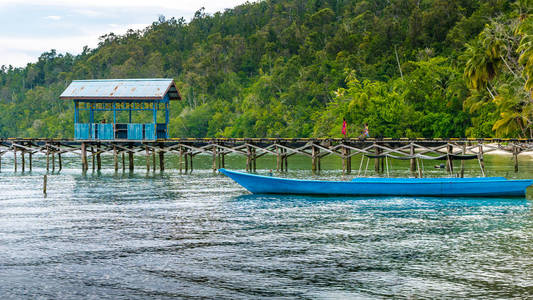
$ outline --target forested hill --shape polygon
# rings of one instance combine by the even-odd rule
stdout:
[[[531,94],[533,69],[533,32],[532,1],[488,0],[267,0],[243,5],[210,16],[200,9],[188,24],[183,18],[162,17],[143,31],[130,31],[122,36],[104,35],[96,49],[86,48],[80,55],[60,54],[53,50],[42,54],[37,62],[22,68],[2,67],[0,71],[0,137],[73,137],[73,110],[71,101],[62,101],[57,98],[70,81],[77,79],[168,77],[175,79],[185,100],[172,103],[170,137],[340,137],[343,116],[348,121],[348,136],[357,137],[364,122],[369,124],[371,136],[400,137],[530,137],[533,125],[533,103]]]

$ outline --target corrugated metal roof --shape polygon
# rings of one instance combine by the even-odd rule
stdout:
[[[170,100],[182,99],[176,87],[173,79],[105,79],[103,80],[74,80],[60,96],[61,99],[148,99],[162,99],[168,92]]]

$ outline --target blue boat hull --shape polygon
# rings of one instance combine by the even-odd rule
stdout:
[[[372,195],[387,196],[479,196],[487,197],[506,196],[525,196],[527,186],[533,185],[533,180],[508,180],[502,177],[482,178],[430,178],[426,179],[408,178],[357,178],[351,181],[333,181],[303,180],[279,178],[268,176],[263,176],[231,171],[224,169],[218,170],[232,179],[252,193],[259,194],[293,194],[316,195],[335,195],[368,196]]]

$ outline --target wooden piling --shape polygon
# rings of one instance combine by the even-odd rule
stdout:
[[[164,151],[159,151],[159,164],[160,170],[162,173],[165,169],[164,155]]]
[[[225,153],[223,153],[221,154],[222,168],[225,168]]]
[[[379,158],[375,158],[374,161],[374,168],[376,173],[379,173],[380,171],[380,165]],[[374,153],[377,157],[378,156],[381,154],[381,149],[374,144]]]
[[[50,150],[48,144],[46,147],[46,171],[49,172],[50,162]]]
[[[316,174],[317,172],[317,156],[316,149],[317,149],[313,144],[311,147],[312,156],[311,157],[311,162],[312,174]]]
[[[125,153],[123,150],[121,154],[122,168],[123,173],[125,170]]]
[[[150,160],[151,156],[149,151],[149,147],[147,146],[145,146],[145,153],[146,167],[146,171],[149,172],[150,170]]]
[[[284,157],[284,161],[285,165],[284,168],[285,172],[288,172],[288,156],[286,148],[284,151],[285,152]]]
[[[517,173],[519,169],[518,168],[518,158],[519,150],[517,146],[515,145],[513,145],[513,150],[514,166],[514,172]]]
[[[411,143],[410,146],[410,155],[412,158],[410,160],[410,170],[412,174],[415,174],[417,166],[416,165],[416,158],[414,158],[415,154],[415,147],[413,143]]]
[[[97,166],[97,171],[101,171],[101,157],[100,144],[98,144],[96,148],[96,152]]]
[[[249,172],[251,171],[251,148],[250,146],[246,146],[246,152],[247,150],[246,159],[246,171]]]
[[[351,149],[347,148],[346,149],[346,153],[347,159],[346,157],[347,167],[347,173],[348,175],[351,174],[352,169],[351,162],[352,162],[351,155]]]
[[[58,156],[59,170],[60,172],[62,169],[62,159],[61,152],[58,152]]]
[[[212,167],[213,173],[216,173],[217,169],[217,160],[216,162],[217,156],[216,145],[213,145],[212,148]]]
[[[256,172],[256,165],[257,167],[256,163],[257,159],[256,150],[255,148],[252,148],[252,164],[253,164],[252,166],[253,172]]]
[[[180,146],[179,149],[179,173],[182,174],[182,173],[183,165],[182,167],[183,161],[183,147]]]
[[[448,144],[446,148],[447,148],[447,162],[446,169],[448,173],[453,174],[454,170],[453,169],[453,157],[452,159],[453,151],[453,145]]]
[[[17,152],[16,148],[16,146],[13,151],[14,155],[14,172],[17,172],[17,165],[16,150]]]
[[[43,178],[43,194],[45,194],[46,196],[47,192],[47,175],[45,174]]]
[[[88,170],[87,154],[86,151],[86,144],[87,143],[83,142],[81,144],[81,151],[82,167],[82,171],[85,172]],[[48,159],[47,160],[48,162]],[[47,164],[48,166],[48,163]],[[48,171],[48,168],[47,169]]]
[[[484,159],[483,150],[483,145],[480,143],[478,146],[478,159],[482,173],[483,177],[485,177],[486,176],[485,171]]]
[[[152,169],[154,173],[156,170],[156,151],[154,146],[152,149],[152,162],[153,167]]]
[[[21,158],[22,168],[22,172],[25,172],[25,151],[23,150],[21,150]]]
[[[90,147],[91,155],[92,167],[92,171],[94,172],[96,168],[95,165],[96,167],[95,160],[95,154],[94,147]]]
[[[276,145],[276,171],[279,172],[280,172],[281,162],[281,148]]]
[[[463,178],[464,178],[465,165],[465,161],[463,158],[461,161],[461,168],[460,177]],[[466,143],[463,143],[462,148],[462,155],[465,156],[466,154]]]
[[[188,151],[185,151],[184,156],[184,171],[186,175],[188,173],[189,163],[188,155]]]
[[[133,172],[134,170],[134,160],[133,151],[128,151],[129,167],[129,171]]]
[[[52,173],[56,172],[55,171],[55,151],[52,151],[52,155],[51,153],[52,159]]]
[[[118,153],[116,145],[114,145],[113,148],[113,152],[114,168],[115,172],[118,172],[118,167],[119,169],[118,162]]]
[[[193,154],[191,151],[189,155],[190,157],[190,173],[194,172],[193,171]]]
[[[32,159],[33,153],[31,152],[29,152],[29,169],[31,173],[32,170]]]

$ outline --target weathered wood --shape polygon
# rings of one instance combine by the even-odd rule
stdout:
[[[101,171],[101,156],[100,145],[99,143],[96,147],[96,151],[97,167],[97,171]]]
[[[87,143],[83,142],[81,144],[81,151],[82,167],[82,171],[85,172],[88,170],[87,154],[86,151],[86,144]]]
[[[416,171],[416,158],[411,158],[410,161],[410,170],[413,175]],[[413,143],[411,143],[410,146],[410,156],[413,157],[415,156],[415,147]]]
[[[453,169],[453,160],[451,156],[453,153],[453,145],[448,144],[446,148],[447,148],[447,160],[446,169],[448,173],[453,174],[454,170]]]
[[[113,152],[114,168],[115,172],[117,172],[119,167],[118,164],[118,154],[117,147],[115,144],[113,147]]]
[[[134,153],[132,151],[128,151],[128,156],[129,162],[128,167],[129,165],[129,171],[134,171]]]
[[[46,171],[49,172],[50,166],[50,150],[48,144],[46,147]]]
[[[217,154],[216,145],[213,145],[212,148],[212,167],[213,173],[216,173],[217,169],[217,163],[216,158],[217,160]]]
[[[90,147],[91,155],[92,167],[92,171],[94,172],[96,168],[95,154],[94,147]]]
[[[480,166],[483,177],[485,177],[486,176],[484,163],[483,146],[484,145],[480,144],[478,146],[478,159]]]
[[[159,164],[160,170],[161,172],[165,170],[164,153],[164,151],[159,151]]]
[[[184,171],[186,175],[188,172],[189,165],[188,152],[187,150],[184,154],[185,163],[184,166]]]
[[[56,172],[55,171],[55,151],[52,151],[51,155],[52,159],[52,173]]]
[[[156,164],[156,151],[154,147],[152,150],[152,161],[153,169],[152,167],[153,172],[155,172],[157,167]]]
[[[246,146],[246,171],[249,172],[251,171],[251,148],[250,146]]]
[[[124,173],[125,169],[125,152],[122,152],[121,158],[122,164],[122,170]]]
[[[193,171],[193,154],[192,152],[189,154],[190,158],[190,173],[194,172]]]
[[[345,152],[347,157],[346,159],[347,167],[347,171],[346,171],[348,175],[351,174],[352,169],[351,162],[352,162],[351,157],[351,149],[347,148],[346,147],[346,152]]]
[[[43,194],[47,194],[47,175],[45,174],[43,178]]]
[[[58,152],[58,156],[59,170],[60,172],[62,169],[62,159],[61,152]]]
[[[32,170],[32,159],[33,153],[31,152],[29,152],[29,169],[31,173]]]
[[[462,161],[461,159],[461,168],[460,177],[463,178],[464,178],[465,164],[464,158]],[[462,154],[463,156],[466,155],[466,143],[463,143],[462,148]]]
[[[311,164],[312,174],[316,174],[317,172],[317,152],[316,154],[317,148],[313,144],[311,149],[312,151]]]
[[[281,148],[277,146],[276,147],[276,171],[279,172],[280,172],[281,164]]]
[[[376,173],[379,173],[380,171],[380,167],[379,158],[375,158],[374,161],[374,168]],[[381,153],[381,149],[374,144],[374,154],[376,155],[380,155]]]
[[[253,172],[256,172],[256,163],[257,159],[256,150],[255,148],[253,149],[252,150],[252,155],[253,161],[252,159],[253,167]]]
[[[25,152],[23,149],[21,152],[21,158],[22,172],[25,172]]]
[[[146,171],[149,172],[150,170],[150,160],[151,156],[150,154],[149,147],[147,146],[145,146],[145,151],[146,155],[145,153],[146,167]],[[155,169],[155,166],[154,167]]]
[[[182,166],[183,162],[183,148],[181,145],[179,148],[179,170],[180,174],[182,174],[183,164]]]
[[[514,166],[514,172],[517,173],[519,169],[518,168],[518,158],[519,150],[517,146],[515,145],[513,145],[513,150]]]
[[[225,168],[225,155],[223,152],[221,156],[222,156],[222,168]]]
[[[17,153],[16,146],[13,151],[14,155],[14,172],[17,172],[17,158],[16,151]]]

